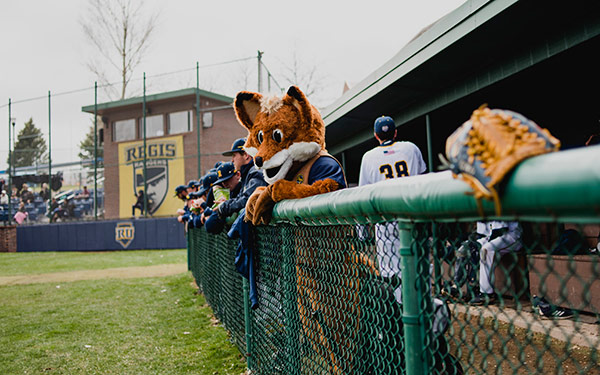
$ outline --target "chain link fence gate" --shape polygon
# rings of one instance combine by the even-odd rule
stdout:
[[[242,353],[246,354],[250,371],[261,374],[600,374],[600,297],[600,258],[596,250],[600,225],[600,172],[593,162],[598,147],[541,156],[524,162],[510,178],[503,196],[504,217],[479,217],[477,206],[463,184],[446,173],[431,174],[277,204],[272,225],[256,228],[255,257],[259,302],[255,310],[244,309],[244,282],[233,266],[238,241],[208,234],[201,228],[188,232],[190,267],[202,292]],[[501,223],[487,233],[488,242],[503,238],[514,228],[519,246],[488,247],[482,239],[493,218]],[[484,202],[485,214],[493,215],[493,207]]]

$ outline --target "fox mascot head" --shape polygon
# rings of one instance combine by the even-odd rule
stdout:
[[[309,103],[305,95],[296,86],[292,86],[282,98],[274,96],[264,96],[258,93],[246,92],[240,92],[235,98],[235,110],[239,121],[249,132],[244,150],[253,157],[256,167],[262,170],[267,183],[271,184],[286,177],[294,162],[303,162],[309,160],[325,148],[325,126],[317,109]]]
[[[303,175],[296,181],[292,181],[299,170],[307,164],[311,164],[321,156],[333,158],[325,152],[325,125],[317,109],[311,105],[302,91],[297,86],[291,86],[283,97],[267,96],[257,93],[243,91],[237,94],[234,104],[237,119],[248,131],[247,140],[243,149],[253,157],[255,166],[262,171],[268,188],[258,188],[249,199],[246,208],[246,219],[256,224],[269,222],[270,212],[274,203],[284,199],[302,198],[308,196],[335,190],[341,187],[339,182],[325,178],[308,185]],[[343,172],[339,166],[340,173],[343,178]]]

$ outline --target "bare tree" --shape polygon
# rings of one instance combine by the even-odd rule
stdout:
[[[139,64],[148,50],[151,37],[156,26],[158,18],[158,12],[147,16],[143,12],[143,2],[135,0],[89,0],[88,13],[81,21],[84,33],[103,60],[90,59],[87,63],[88,68],[97,75],[100,83],[116,92],[108,79],[109,75],[104,68],[107,62],[112,71],[117,70],[121,78],[120,98],[125,99],[127,86],[135,69]]]
[[[326,102],[332,101],[327,94],[328,79],[319,69],[319,64],[310,63],[300,57],[297,48],[293,48],[290,56],[287,61],[280,61],[282,66],[280,83],[285,86],[288,85],[297,85],[315,106],[319,107],[323,106]]]
[[[250,83],[252,79],[256,80],[256,62],[253,60],[240,62],[239,69],[238,73],[235,78],[234,85],[241,90],[250,90]]]

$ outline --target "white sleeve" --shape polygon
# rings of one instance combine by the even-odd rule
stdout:
[[[367,185],[371,183],[369,176],[368,165],[367,156],[366,152],[362,158],[359,177],[359,184],[357,185],[362,186]]]
[[[421,153],[420,149],[415,145],[416,153],[416,157],[418,158],[419,162],[419,174],[422,174],[426,172],[427,168]]]

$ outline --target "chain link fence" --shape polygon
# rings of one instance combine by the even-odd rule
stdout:
[[[580,204],[563,206],[564,199],[553,206],[538,192],[536,203],[522,199],[536,188],[519,182],[529,178],[525,173],[515,173],[504,197],[506,216],[491,219],[478,216],[476,205],[461,184],[445,173],[399,180],[389,184],[348,190],[276,205],[273,224],[254,228],[255,265],[259,304],[253,311],[245,301],[244,280],[235,270],[234,262],[238,241],[228,240],[225,234],[214,236],[199,228],[188,232],[190,268],[217,317],[231,333],[231,338],[247,357],[249,370],[260,374],[600,374],[600,259],[597,249],[600,221],[600,200],[597,194],[579,195]],[[597,182],[592,175],[583,186],[581,180],[552,186],[554,199],[577,183],[580,188],[571,191],[597,191]],[[522,196],[518,203],[510,203],[516,191]],[[493,213],[493,207],[484,203],[485,212]],[[432,189],[438,189],[432,204]]]

